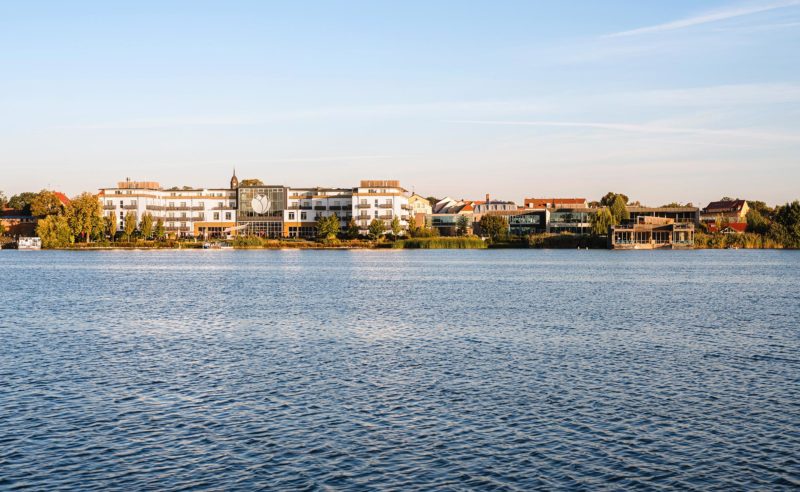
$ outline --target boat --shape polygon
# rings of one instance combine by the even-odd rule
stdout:
[[[41,250],[41,238],[37,237],[20,237],[17,241],[17,250]]]

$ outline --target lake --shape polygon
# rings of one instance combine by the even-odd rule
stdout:
[[[497,489],[501,490],[622,488],[673,489],[790,489],[800,483],[800,251],[729,251],[422,250],[288,251],[0,251],[4,290],[0,313],[0,489],[162,490],[209,489]]]

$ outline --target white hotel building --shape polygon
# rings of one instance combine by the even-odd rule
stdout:
[[[164,189],[156,182],[141,182],[128,180],[117,183],[117,187],[100,189],[98,196],[105,216],[113,216],[117,221],[118,231],[123,229],[126,214],[131,213],[136,217],[137,227],[145,213],[149,213],[153,216],[154,224],[159,219],[163,220],[167,234],[179,237],[214,237],[225,236],[225,230],[236,226],[237,194],[238,180],[234,173],[229,188],[178,188]]]

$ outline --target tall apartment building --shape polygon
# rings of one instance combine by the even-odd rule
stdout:
[[[100,189],[98,196],[105,216],[111,215],[117,220],[118,230],[123,228],[126,214],[130,213],[134,215],[138,224],[145,213],[150,213],[155,221],[162,219],[168,234],[178,237],[218,237],[227,235],[226,231],[236,226],[238,181],[234,172],[229,188],[192,188],[188,187],[164,189],[156,182],[145,182],[126,180],[118,183],[117,187]]]
[[[394,218],[398,218],[402,229],[407,230],[411,211],[406,190],[402,188],[397,180],[362,180],[359,187],[354,189],[352,195],[352,214],[362,234],[367,234],[370,223],[376,219],[383,221],[388,229]]]

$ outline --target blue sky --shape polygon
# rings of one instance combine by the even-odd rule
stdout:
[[[526,196],[583,196],[593,199],[612,189],[653,206],[672,201],[701,203],[725,195],[778,203],[800,197],[800,0],[728,1],[508,1],[302,2],[230,1],[44,2],[32,0],[0,3],[0,189],[7,194],[50,187],[73,193],[108,186],[125,177],[159,181],[165,185],[224,186],[234,165],[240,178],[258,177],[273,184],[351,186],[360,179],[395,179],[425,195],[479,198],[485,195],[520,201]]]

